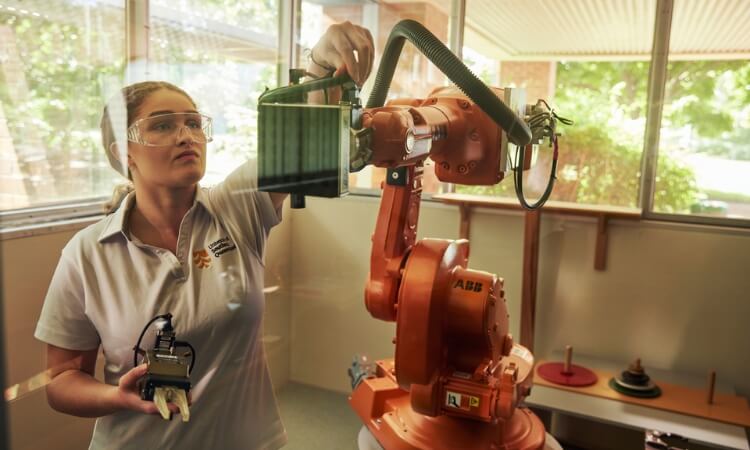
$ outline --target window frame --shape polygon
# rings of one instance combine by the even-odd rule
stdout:
[[[721,226],[741,228],[750,228],[750,219],[711,217],[697,215],[666,213],[654,211],[654,200],[661,129],[661,122],[663,114],[663,104],[667,79],[667,67],[669,60],[669,53],[674,0],[657,0],[654,30],[654,39],[651,55],[648,85],[647,112],[644,140],[644,149],[642,155],[642,171],[639,202],[644,220],[650,220],[698,225]]]
[[[737,228],[750,228],[750,219],[741,219],[699,216],[654,212],[653,205],[655,184],[664,94],[674,0],[657,0],[654,25],[654,38],[650,61],[647,104],[647,112],[641,168],[642,172],[638,202],[644,219],[665,222],[674,222],[699,226],[704,225]],[[64,224],[72,220],[101,216],[106,197],[92,199],[81,199],[48,206],[42,206],[0,211],[0,240],[16,237],[20,230],[29,229],[22,235],[35,235],[34,229],[54,230],[54,223]],[[126,75],[134,68],[133,61],[148,60],[149,48],[149,0],[125,0],[124,17],[126,32]],[[298,46],[296,42],[300,32],[301,0],[291,0],[287,2],[279,2],[279,29],[277,82],[281,85],[288,83],[288,70],[297,59]],[[452,0],[449,24],[449,48],[460,57],[464,38],[466,0]],[[375,189],[352,188],[351,194],[359,196],[379,196]],[[455,192],[455,186],[444,182],[444,192]]]

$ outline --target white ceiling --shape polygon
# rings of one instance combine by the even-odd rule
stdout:
[[[466,28],[464,44],[494,59],[538,60],[611,59],[648,59],[651,51],[655,18],[656,0],[466,0]],[[675,59],[750,59],[750,0],[675,0],[670,43],[670,58]]]
[[[466,14],[464,44],[492,59],[517,60],[626,60],[649,59],[652,45],[656,0],[466,0]],[[672,59],[750,59],[750,0],[675,0],[669,53]],[[231,49],[240,49],[248,59],[275,60],[275,36],[263,35],[235,27],[193,22],[192,27],[209,31],[220,44],[208,46],[213,52],[219,47],[229,54]],[[72,20],[70,8],[82,5],[91,0],[70,0],[59,2],[39,0],[0,0],[5,6],[12,5],[30,15],[36,11],[46,15],[55,16],[54,20]],[[446,14],[450,14],[452,0],[308,0],[332,3],[407,3],[416,1],[431,3]],[[154,5],[151,12],[153,19],[166,25],[182,16]],[[91,4],[110,7],[117,11],[122,11],[123,0],[97,0]],[[191,30],[178,27],[172,31],[190,34]]]

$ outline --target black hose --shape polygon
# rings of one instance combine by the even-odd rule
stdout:
[[[511,143],[521,146],[528,144],[532,136],[529,127],[479,79],[435,36],[421,24],[412,20],[403,20],[394,27],[387,41],[379,67],[374,86],[366,107],[371,108],[383,106],[406,38],[438,68],[498,125],[505,131]]]
[[[552,136],[554,149],[549,179],[545,190],[535,203],[529,204],[524,195],[523,188],[523,169],[522,165],[525,160],[525,147],[518,147],[516,162],[514,170],[514,184],[517,197],[522,207],[528,210],[535,210],[543,206],[550,197],[556,178],[556,173],[558,161],[558,145],[557,136]]]

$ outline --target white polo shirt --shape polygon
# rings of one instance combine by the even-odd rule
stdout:
[[[143,327],[156,315],[171,312],[177,338],[192,344],[196,351],[195,367],[190,377],[193,385],[190,422],[182,423],[178,416],[169,422],[159,416],[126,411],[98,418],[90,445],[90,449],[276,449],[286,444],[286,435],[280,419],[268,371],[262,341],[262,319],[264,307],[264,250],[269,230],[281,220],[280,211],[275,210],[268,194],[257,190],[255,165],[253,161],[244,164],[214,188],[198,188],[194,204],[181,222],[176,253],[144,244],[128,232],[127,219],[136,198],[132,192],[116,212],[77,233],[65,247],[50,285],[34,337],[49,344],[72,350],[90,350],[102,345],[106,363],[104,373],[106,383],[116,385],[120,377],[133,367],[133,348]],[[155,333],[152,326],[140,346],[146,348],[153,345]]]

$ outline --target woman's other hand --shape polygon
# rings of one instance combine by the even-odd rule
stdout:
[[[322,75],[334,68],[334,76],[339,75],[346,71],[358,86],[362,86],[367,79],[373,66],[374,56],[374,45],[371,33],[366,29],[348,21],[330,26],[311,51],[311,66],[309,71],[317,75]]]
[[[148,414],[159,414],[158,409],[153,401],[141,400],[138,382],[147,372],[147,365],[144,363],[126,372],[120,379],[115,392],[115,403],[122,409],[132,410]],[[173,413],[178,413],[179,409],[174,403],[168,403],[169,410]]]
[[[98,352],[98,348],[82,351],[47,345],[47,365],[51,381],[46,385],[47,399],[51,407],[57,411],[82,417],[100,417],[126,410],[131,410],[149,414],[159,414],[158,407],[151,401],[145,401],[140,398],[138,382],[147,372],[147,367],[144,363],[127,372],[121,377],[117,386],[106,384],[94,378]],[[168,403],[168,409],[174,413],[180,411],[176,404]]]

